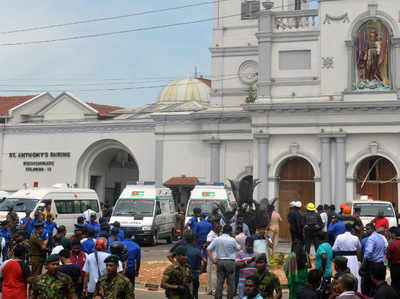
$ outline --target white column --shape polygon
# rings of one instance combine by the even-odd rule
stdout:
[[[257,199],[260,200],[268,197],[268,162],[269,134],[255,134],[254,137],[257,143],[258,158],[257,163],[257,177],[254,179],[259,179],[260,183],[257,188]]]
[[[346,201],[346,176],[345,167],[346,163],[345,158],[345,136],[336,137],[336,173],[335,203],[337,207],[342,203]]]
[[[219,140],[211,140],[213,141],[209,141],[210,149],[210,183],[220,183],[221,178],[220,177],[220,151],[221,141]]]
[[[164,147],[164,141],[162,140],[156,140],[155,149],[155,181],[156,187],[161,187],[163,184],[163,167]]]
[[[331,159],[330,142],[330,138],[325,136],[320,136],[321,148],[321,201],[320,199],[321,204],[331,204]]]
[[[271,98],[271,79],[272,73],[271,69],[272,59],[272,30],[273,14],[270,8],[260,12],[259,23],[259,33],[255,34],[258,40],[259,56],[259,68],[257,88],[257,94],[259,99],[267,98]]]

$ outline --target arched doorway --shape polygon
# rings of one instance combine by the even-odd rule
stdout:
[[[112,206],[118,198],[121,192],[125,187],[128,181],[138,181],[139,177],[139,168],[130,150],[118,141],[112,140],[102,140],[93,144],[86,150],[78,161],[77,174],[77,182],[79,187],[90,188],[96,191],[101,201]]]
[[[366,158],[361,161],[356,169],[356,192],[357,198],[361,195],[367,195],[371,197],[375,200],[389,201],[397,205],[398,199],[398,193],[397,172],[393,164],[386,158],[379,156],[372,156]]]
[[[280,167],[278,176],[279,192],[279,212],[282,218],[280,233],[281,238],[290,239],[289,226],[287,218],[289,210],[289,203],[292,201],[302,201],[303,207],[310,202],[315,202],[315,189],[314,178],[315,174],[312,166],[306,159],[299,157],[293,157],[285,160]]]

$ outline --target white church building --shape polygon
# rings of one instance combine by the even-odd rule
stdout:
[[[189,78],[173,81],[163,89],[155,103],[130,109],[87,103],[66,92],[56,97],[48,93],[30,96],[0,97],[0,190],[12,191],[20,189],[25,182],[31,186],[35,180],[41,187],[63,182],[96,190],[102,200],[110,201],[130,180],[155,181],[159,186],[172,177],[195,177],[202,182],[226,182],[227,178],[241,180],[253,177],[262,180],[256,191],[258,198],[278,198],[279,211],[285,219],[290,201],[297,200],[319,204],[338,204],[365,195],[399,204],[400,142],[400,0],[322,0],[316,9],[303,0],[280,0],[265,2],[256,0],[220,1],[215,3],[213,39],[210,49],[212,60],[212,80]],[[287,237],[287,223],[280,236]],[[249,89],[256,90],[254,98]]]

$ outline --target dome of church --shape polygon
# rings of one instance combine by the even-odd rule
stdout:
[[[195,101],[208,102],[209,100],[209,95],[211,87],[211,81],[206,79],[200,78],[195,79],[191,78],[186,78],[173,81],[163,88],[158,97],[157,103],[174,103]]]

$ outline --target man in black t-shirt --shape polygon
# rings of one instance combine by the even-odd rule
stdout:
[[[376,287],[375,289],[375,293],[373,297],[375,299],[400,299],[400,297],[392,287],[387,284],[385,280],[386,278],[386,268],[383,263],[377,263],[372,266],[371,279],[373,283],[374,283]]]
[[[74,289],[77,296],[80,297],[80,296],[82,292],[82,284],[81,273],[79,265],[75,264],[72,263],[70,259],[70,253],[69,251],[64,249],[59,253],[62,264],[59,268],[59,271],[70,276],[73,282]]]
[[[297,298],[308,299],[316,299],[320,298],[320,297],[317,291],[321,283],[321,279],[322,275],[320,271],[315,269],[308,271],[307,278],[307,284],[302,288],[298,290],[296,296]]]

